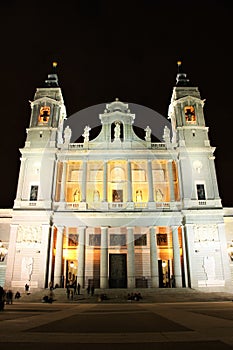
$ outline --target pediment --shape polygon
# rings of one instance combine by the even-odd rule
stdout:
[[[42,97],[33,101],[29,101],[31,105],[31,106],[39,104],[46,104],[46,103],[58,105],[62,105],[62,102],[60,101],[58,101],[47,96],[43,96],[45,97]]]
[[[176,105],[182,102],[191,101],[198,103],[201,103],[202,106],[204,106],[205,100],[206,99],[202,100],[201,99],[194,96],[188,95],[183,97],[182,97],[173,102],[174,105]]]

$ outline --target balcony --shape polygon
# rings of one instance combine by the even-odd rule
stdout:
[[[103,202],[98,202],[54,202],[53,205],[54,210],[61,211],[65,210],[66,211],[124,211],[136,211],[141,210],[150,211],[173,210],[177,210],[181,209],[180,202],[122,202]]]

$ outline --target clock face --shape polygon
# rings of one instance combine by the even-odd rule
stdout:
[[[187,124],[196,124],[196,119],[195,110],[193,106],[186,106],[184,109],[185,115],[185,119]]]
[[[49,120],[50,114],[50,107],[48,106],[44,106],[40,108],[40,111],[38,119],[39,124],[47,124]]]

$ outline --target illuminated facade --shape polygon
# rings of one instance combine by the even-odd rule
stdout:
[[[219,196],[214,161],[214,149],[210,144],[203,114],[203,104],[198,89],[191,86],[185,74],[178,73],[169,108],[169,117],[171,121],[171,130],[165,126],[162,142],[152,142],[151,127],[145,127],[143,139],[136,135],[133,127],[135,116],[129,109],[129,105],[118,100],[106,105],[106,109],[99,116],[102,126],[100,133],[92,140],[88,126],[82,132],[83,142],[71,143],[72,130],[68,127],[64,128],[66,112],[56,73],[49,75],[44,87],[37,89],[31,106],[32,110],[30,123],[24,148],[20,150],[22,155],[17,192],[13,210],[5,280],[5,285],[14,288],[23,287],[27,281],[31,288],[47,288],[51,280],[54,286],[65,287],[67,283],[77,281],[83,288],[93,284],[98,288],[130,288],[189,287],[216,290],[226,290],[232,286],[222,206]]]

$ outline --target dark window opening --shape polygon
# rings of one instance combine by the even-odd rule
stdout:
[[[197,189],[197,194],[198,200],[205,200],[206,198],[204,185],[202,184],[198,184],[196,185]]]
[[[146,246],[147,244],[147,235],[145,234],[135,234],[134,239],[135,237],[134,241],[134,245],[137,246]]]
[[[30,195],[30,201],[36,201],[38,196],[38,187],[37,185],[33,185],[31,186]]]

